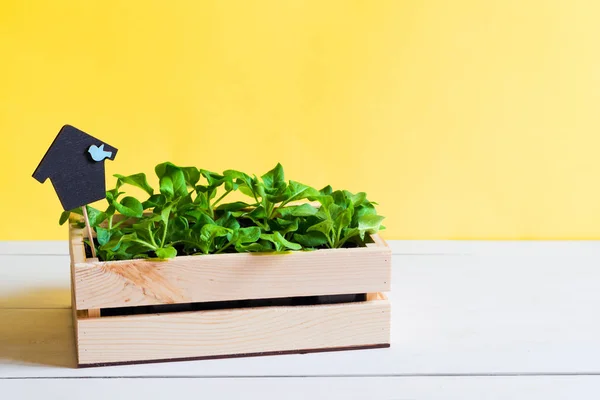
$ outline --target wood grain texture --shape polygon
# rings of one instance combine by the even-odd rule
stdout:
[[[391,286],[391,251],[382,239],[376,238],[377,246],[348,249],[331,249],[308,252],[290,252],[283,254],[255,254],[249,253],[177,257],[170,260],[135,260],[104,262],[91,262],[82,257],[77,243],[72,243],[72,248],[77,251],[74,268],[76,299],[76,308],[80,310],[117,307],[270,298],[379,292],[389,291]],[[80,239],[79,230],[73,236],[75,242]]]
[[[75,287],[75,264],[86,261],[86,254],[83,240],[84,234],[83,229],[78,229],[71,225],[70,224],[69,235],[69,250],[71,263],[70,267],[71,273],[70,280],[71,278],[71,304],[72,316],[73,332],[76,344],[78,343],[78,314],[77,309],[75,306],[77,302],[77,297]],[[76,345],[76,352],[79,353],[78,345]]]
[[[365,346],[390,343],[390,302],[384,298],[363,302],[332,305],[281,307],[270,307],[157,314],[120,317],[84,318],[78,320],[78,330],[79,364],[95,364],[196,357],[212,357],[248,354]]]
[[[260,357],[283,355],[300,355],[316,353],[349,351],[354,350],[370,350],[391,348],[389,343],[382,343],[384,344],[365,345],[341,347],[332,347],[312,349],[304,349],[280,351],[275,351],[251,353],[241,353],[235,354],[203,356],[199,357],[189,357],[162,359],[157,359],[119,362],[111,362],[88,364],[77,364],[77,367],[83,369],[97,367],[127,366],[144,364],[165,363],[192,361],[214,360],[221,359]]]

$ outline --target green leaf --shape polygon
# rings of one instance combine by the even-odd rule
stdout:
[[[362,217],[368,215],[377,215],[377,212],[375,208],[372,204],[367,202],[357,207],[356,207],[352,221],[352,226],[358,227],[358,220]]]
[[[266,213],[264,208],[262,206],[258,206],[250,212],[245,215],[254,220],[261,219],[266,217]]]
[[[275,232],[272,234],[260,234],[260,239],[267,240],[275,244],[277,251],[281,251],[285,249],[296,250],[301,250],[302,246],[300,244],[287,241],[279,232]]]
[[[115,202],[121,194],[124,194],[124,192],[119,192],[118,189],[111,189],[106,192],[106,197],[109,202],[110,203]]]
[[[272,225],[274,222],[279,227],[271,229],[274,231],[278,231],[283,235],[287,234],[285,233],[293,232],[297,231],[299,227],[299,223],[297,218],[292,220],[286,220],[279,218],[278,218],[274,221],[275,222],[271,221]]]
[[[323,233],[326,237],[328,237],[333,227],[333,223],[332,220],[325,220],[311,226],[307,229],[307,232],[310,232],[315,231]]]
[[[143,209],[148,209],[158,207],[162,207],[166,203],[166,199],[165,195],[161,194],[157,194],[150,196],[147,200],[142,203]]]
[[[222,216],[215,221],[215,224],[229,229],[238,229],[240,226],[236,218],[232,216],[231,212],[225,212]]]
[[[201,227],[200,234],[200,240],[198,244],[202,251],[206,254],[214,250],[215,247],[214,242],[216,238],[222,237],[226,237],[230,230],[221,226],[216,225],[212,224],[207,224]]]
[[[69,211],[63,211],[61,214],[59,221],[59,225],[61,225],[61,226],[69,220],[71,213],[70,209]]]
[[[361,239],[364,239],[365,232],[371,234],[373,234],[377,232],[384,218],[383,216],[375,215],[364,215],[358,219],[358,228],[360,231]]]
[[[223,183],[224,179],[224,176],[214,172],[202,169],[201,168],[200,172],[202,176],[204,176],[208,183],[210,188],[215,188],[219,186]]]
[[[320,209],[318,213],[317,214],[318,217],[322,210],[323,212],[324,210],[324,215],[328,216],[333,219],[336,219],[339,215],[340,213],[344,212],[345,208],[339,205],[335,204],[331,204],[328,208],[324,209]]]
[[[166,247],[160,248],[155,250],[156,255],[161,259],[168,259],[173,258],[177,256],[177,251],[174,247],[168,246]]]
[[[182,170],[177,170],[173,171],[171,178],[173,183],[173,188],[174,192],[177,197],[182,197],[188,194],[186,182],[184,175]]]
[[[99,248],[102,250],[109,250],[113,252],[117,251],[120,247],[123,242],[127,242],[138,239],[136,233],[130,233],[132,234],[118,235],[113,237],[106,243]]]
[[[88,205],[86,208],[87,210],[90,223],[90,226],[94,227],[100,225],[105,219],[106,221],[107,216],[105,213],[95,208]]]
[[[343,231],[343,233],[342,237],[337,247],[342,247],[346,242],[348,240],[360,234],[360,230],[357,228],[348,228]]]
[[[201,185],[199,185],[195,187],[196,193],[196,198],[195,198],[193,203],[205,210],[208,210],[210,206],[209,205],[208,191],[206,187]]]
[[[107,217],[108,218],[114,215],[116,211],[115,207],[111,204],[107,207],[105,213]]]
[[[165,225],[168,224],[170,215],[171,215],[171,211],[173,207],[173,204],[168,204],[168,205],[164,207],[161,211],[160,215],[160,219]]]
[[[317,190],[311,187],[295,181],[290,181],[286,189],[286,193],[287,197],[286,202],[295,201],[305,199],[309,197],[319,196],[321,194]]]
[[[124,238],[119,244],[119,246],[114,250],[100,250],[101,253],[104,254],[107,259],[114,260],[128,260],[134,258],[135,251],[131,251],[131,249],[136,247],[135,243],[131,242]]]
[[[113,175],[118,178],[117,183],[117,189],[121,187],[124,184],[128,184],[141,189],[145,191],[149,196],[153,195],[154,191],[152,187],[148,184],[146,176],[144,173],[140,173],[132,175],[125,176],[118,174]]]
[[[188,221],[193,223],[198,221],[199,220],[204,216],[208,217],[207,212],[207,211],[197,208],[191,208],[193,209],[186,210],[183,214],[183,216],[190,220]]]
[[[186,181],[187,186],[192,188],[196,185],[200,178],[200,170],[195,167],[182,167],[181,169],[184,175],[185,183]]]
[[[244,186],[249,189],[252,185],[252,178],[248,175],[242,172],[234,170],[227,170],[223,172],[225,187],[226,191],[237,190],[240,186]],[[251,192],[249,195],[252,196]]]
[[[172,199],[174,196],[174,188],[172,179],[168,176],[163,176],[160,180],[160,192],[168,199]]]
[[[293,250],[301,250],[302,246],[300,244],[291,242],[287,240],[282,236],[280,232],[274,232],[274,236],[277,241],[287,248]]]
[[[339,190],[333,192],[332,195],[335,205],[343,209],[348,207],[349,204],[352,204],[351,200],[347,197],[347,194],[351,194],[350,192]]]
[[[189,222],[186,218],[182,216],[179,216],[173,220],[173,229],[177,232],[185,231],[189,230]]]
[[[226,236],[229,231],[228,229],[218,225],[212,224],[207,224],[202,227],[201,231],[201,235],[204,240],[210,240],[216,237]]]
[[[219,205],[216,209],[216,210],[225,211],[238,211],[247,208],[249,208],[251,205],[247,203],[241,201],[237,201],[237,202],[228,203]]]
[[[82,207],[78,207],[76,208],[71,210],[70,212],[75,214],[83,216],[83,214]]]
[[[142,253],[138,253],[140,254],[135,254],[133,257],[133,259],[146,259],[150,258],[148,254]]]
[[[270,189],[274,188],[278,188],[285,184],[285,180],[283,168],[279,162],[274,168],[263,175],[261,177],[263,181],[266,188]]]
[[[244,194],[256,200],[257,195],[262,197],[261,192],[264,194],[264,184],[260,183],[263,188],[261,189],[258,188],[259,182],[256,176],[252,177],[242,172],[233,170],[228,170],[223,173],[225,177],[226,190],[234,190],[235,186],[233,182],[238,186],[238,190]]]
[[[154,234],[153,229],[154,231],[154,221],[152,220],[146,219],[132,225],[132,228],[137,237],[142,240],[151,244],[155,243]]]
[[[133,197],[129,196],[122,199],[120,203],[114,202],[113,205],[117,211],[126,216],[131,217],[140,218],[143,213],[143,207],[141,202]]]
[[[351,223],[353,212],[353,208],[348,208],[337,215],[336,220],[335,218],[334,224],[337,230],[340,231],[340,230],[345,228]]]
[[[312,231],[305,234],[294,234],[293,236],[294,240],[303,246],[313,248],[325,245],[328,241],[326,236],[322,232],[316,231]]]
[[[182,169],[169,162],[157,165],[155,169],[156,173],[159,178],[160,191],[168,197],[166,198],[182,197],[187,195],[187,188],[185,175]]]
[[[278,208],[278,211],[282,217],[294,216],[295,217],[303,217],[312,216],[316,214],[318,210],[317,208],[307,203],[297,206],[291,206],[280,208]]]
[[[155,172],[158,178],[162,178],[162,177],[167,175],[167,170],[172,167],[177,168],[173,163],[169,162],[165,162],[160,164],[156,165],[155,170]]]
[[[236,243],[235,247],[236,251],[241,252],[269,252],[273,250],[273,247],[269,241],[262,241],[248,244]]]
[[[347,197],[350,198],[355,208],[363,204],[368,202],[366,197],[366,193],[365,192],[361,192],[354,194],[349,193],[351,192],[347,192]]]
[[[270,203],[275,204],[279,203],[286,204],[288,201],[287,187],[284,183],[282,186],[274,188],[265,188],[266,196],[260,196],[265,199]]]
[[[332,187],[329,185],[328,185],[320,190],[319,191],[321,195],[331,195],[333,191]]]
[[[249,227],[245,228],[240,228],[237,232],[237,238],[236,243],[245,243],[256,242],[260,237],[261,232],[260,228],[256,227]]]
[[[205,213],[201,213],[198,217],[198,218],[195,224],[193,225],[191,229],[200,232],[201,228],[205,225],[210,224],[215,224],[215,221],[209,216]]]
[[[111,237],[111,231],[105,228],[100,227],[96,227],[95,229],[98,242],[101,245],[107,244]]]
[[[250,197],[254,197],[254,193],[250,187],[246,186],[239,186],[238,188],[240,192],[241,192],[245,195]]]
[[[328,209],[330,205],[334,204],[334,200],[332,196],[330,195],[321,195],[319,196],[315,196],[310,199],[312,201],[318,201],[321,205],[320,209]]]
[[[229,241],[235,244],[245,244],[255,242],[260,239],[261,232],[260,228],[256,227],[249,227],[245,228],[241,228],[233,230],[227,235]]]

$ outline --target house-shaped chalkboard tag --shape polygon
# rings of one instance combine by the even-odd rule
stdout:
[[[106,198],[105,170],[104,159],[114,160],[117,149],[70,125],[64,125],[34,172],[33,177],[41,183],[50,179],[65,211],[72,210],[76,208]]]

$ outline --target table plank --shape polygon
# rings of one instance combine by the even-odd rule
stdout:
[[[68,240],[62,240],[60,241],[0,241],[0,255],[68,255],[69,252],[68,247]],[[69,236],[65,232],[65,237]]]
[[[600,391],[600,376],[544,376],[478,377],[406,377],[322,378],[231,378],[209,379],[159,378],[151,379],[83,379],[71,380],[57,379],[32,381],[28,379],[0,380],[0,389],[9,399],[42,398],[49,400],[68,400],[72,399],[103,400],[109,397],[142,399],[189,398],[192,392],[203,398],[241,398],[248,400],[289,399],[360,399],[371,398],[380,400],[393,399],[468,400],[472,399],[503,400],[507,399],[546,400],[579,399],[596,397]]]
[[[392,321],[392,345],[390,349],[239,359],[185,362],[77,370],[68,368],[74,358],[69,326],[70,322],[69,310],[1,310],[0,349],[15,348],[19,350],[0,350],[0,376],[26,377],[107,376],[281,376],[444,374],[491,374],[600,373],[600,324],[596,317],[600,302],[598,258],[572,256],[513,256],[506,254],[497,256],[397,256],[393,258]]]
[[[70,292],[70,261],[68,255],[58,256],[47,255],[43,256],[36,256],[0,255],[0,309],[7,308],[70,308],[71,299]]]
[[[459,255],[476,255],[499,256],[507,255],[514,256],[536,257],[544,255],[549,256],[567,256],[576,255],[581,256],[600,257],[600,241],[594,240],[554,240],[550,241],[522,240],[517,241],[509,240],[505,241],[483,240],[476,241],[460,240],[392,240],[388,241],[394,255],[423,255],[436,256]]]

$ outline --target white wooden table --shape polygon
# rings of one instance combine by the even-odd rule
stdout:
[[[66,242],[0,242],[0,399],[42,398],[46,399],[165,398],[305,399],[326,398],[416,399],[579,399],[600,397],[600,242],[417,242],[389,242],[393,249],[392,346],[388,349],[184,362],[81,369],[76,369],[70,315],[69,266]]]

